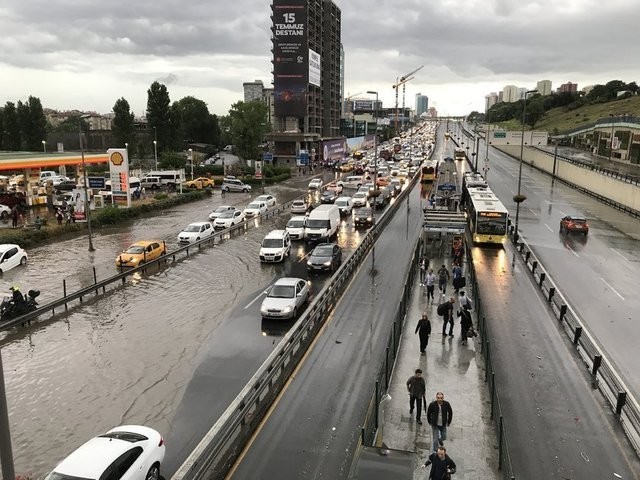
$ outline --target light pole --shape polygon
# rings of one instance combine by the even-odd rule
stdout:
[[[609,162],[613,161],[612,160],[613,146],[614,138],[614,134],[615,118],[614,114],[608,114],[611,118],[611,128],[610,145]]]
[[[193,166],[194,168],[193,161],[193,149],[191,148],[188,149],[190,160],[191,167],[190,165],[191,171],[191,180],[195,179],[194,178],[194,171]]]
[[[518,179],[518,185],[517,194],[513,198],[514,202],[516,202],[516,213],[514,237],[514,241],[518,242],[518,235],[519,215],[520,203],[524,201],[527,198],[521,194],[521,186],[522,168],[523,160],[524,142],[524,138],[526,114],[526,107],[527,95],[531,93],[537,93],[537,90],[533,89],[525,92],[523,105],[522,126],[522,133],[521,142],[520,157]]]
[[[127,161],[128,159],[128,154],[129,156],[128,148],[128,144],[129,143],[125,142],[125,146],[127,157]]]
[[[374,160],[375,166],[373,182],[373,197],[374,201],[371,210],[372,214],[373,228],[374,230],[376,228],[375,223],[375,201],[376,197],[375,194],[379,193],[377,187],[378,154],[377,145],[377,122],[378,100],[378,91],[367,91],[367,94],[376,95],[376,101],[374,109],[375,128],[374,131]],[[372,282],[375,275],[375,238],[372,248],[372,266],[371,270]]]
[[[85,218],[87,222],[89,242],[88,251],[92,252],[95,250],[93,246],[92,239],[92,231],[90,215],[90,206],[88,194],[87,178],[87,174],[85,165],[84,150],[83,136],[82,127],[82,119],[90,116],[88,115],[84,115],[80,117],[79,126],[79,140],[81,151],[81,159],[83,174],[84,200]]]
[[[477,173],[478,169],[478,164],[479,146],[480,136],[478,135],[476,139],[474,153],[473,152],[474,160],[474,173]]]
[[[46,140],[42,140],[43,150],[43,151],[46,155]]]
[[[157,148],[157,130],[156,126],[153,127],[154,131],[154,139],[153,143],[154,147],[155,170],[159,169],[158,168]]]

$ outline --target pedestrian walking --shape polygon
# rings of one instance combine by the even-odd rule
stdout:
[[[473,308],[473,303],[465,293],[464,291],[460,291],[459,296],[459,303],[461,308],[468,310],[472,310]]]
[[[410,399],[410,415],[412,415],[414,409],[414,405],[417,401],[416,410],[416,421],[418,424],[422,424],[421,417],[423,402],[426,402],[425,398],[426,390],[426,384],[424,379],[422,376],[422,370],[418,368],[415,370],[415,374],[408,379],[406,383]]]
[[[429,269],[429,271],[427,274],[425,278],[425,282],[427,289],[427,299],[429,302],[429,298],[432,302],[434,299],[434,291],[436,279],[436,275],[434,274],[433,269]]]
[[[460,308],[457,313],[457,316],[460,317],[461,335],[461,341],[462,345],[467,345],[467,334],[470,328],[472,328],[472,321],[471,314],[469,310],[465,308]]]
[[[58,225],[62,225],[63,217],[62,209],[58,208],[56,210],[56,217],[57,223]]]
[[[455,473],[457,468],[455,462],[447,455],[445,446],[439,446],[437,451],[430,454],[426,462],[420,468],[425,468],[431,465],[431,468],[428,479],[432,480],[451,480],[451,475]]]
[[[12,222],[12,227],[15,228],[18,226],[19,211],[16,205],[15,204],[11,210]]]
[[[447,437],[447,427],[450,426],[453,418],[453,412],[450,403],[444,400],[444,392],[436,392],[436,399],[430,403],[427,409],[427,421],[432,428],[433,452],[437,452],[438,446],[442,446]]]
[[[427,270],[427,261],[426,256],[422,255],[419,260],[420,287],[421,285],[422,287],[425,283],[426,276]]]
[[[453,331],[454,326],[453,313],[455,300],[453,296],[449,298],[451,299],[440,306],[444,311],[443,317],[444,321],[442,328],[442,342],[444,343],[446,335],[447,324],[449,324],[449,336],[454,338]]]
[[[438,271],[438,279],[439,289],[443,297],[446,293],[446,289],[447,283],[450,277],[449,271],[447,269],[444,264],[443,264]]]
[[[452,283],[454,290],[455,288],[455,293],[458,293],[459,289],[462,288],[462,282],[463,284],[462,278],[463,278],[462,274],[463,272],[461,267],[459,263],[455,263],[451,273],[452,273]]]
[[[431,324],[429,320],[426,312],[422,314],[422,318],[418,322],[415,331],[419,336],[420,344],[420,352],[423,357],[426,353],[426,348],[428,344],[429,337],[431,333]]]

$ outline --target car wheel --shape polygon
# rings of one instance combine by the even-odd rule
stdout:
[[[27,257],[22,257],[20,261],[20,265],[25,265],[27,262]]]
[[[155,463],[149,470],[145,478],[147,480],[159,480],[160,476],[159,470],[159,466]]]
[[[245,193],[248,193],[248,191],[246,188],[242,190],[244,194]]]
[[[298,310],[296,306],[293,311],[293,315],[292,318],[297,318],[298,312]]]
[[[197,236],[196,241],[199,241],[200,239],[200,237],[198,237]]]
[[[8,216],[8,212],[4,211],[1,214],[1,216],[2,220],[6,220],[7,219],[9,215]]]

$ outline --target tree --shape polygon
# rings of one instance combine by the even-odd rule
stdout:
[[[112,132],[115,146],[122,147],[126,143],[133,145],[134,135],[134,115],[130,110],[130,106],[126,99],[120,98],[115,103],[113,107],[114,117],[112,123]]]
[[[544,102],[542,98],[536,98],[529,102],[527,106],[525,122],[528,126],[529,125],[532,129],[538,121],[545,115]]]
[[[260,145],[263,141],[265,133],[269,130],[266,123],[267,111],[267,105],[261,101],[244,102],[240,101],[232,105],[229,112],[230,122],[230,134],[239,157],[246,159],[257,159],[261,150]]]
[[[25,133],[26,149],[32,151],[39,151],[42,147],[42,141],[47,139],[47,122],[40,99],[36,97],[29,96],[27,104],[28,116],[27,130]]]
[[[148,91],[148,97],[146,114],[149,128],[151,131],[155,126],[157,137],[157,148],[159,152],[174,148],[175,138],[173,134],[170,107],[170,98],[166,86],[156,81],[152,83]]]
[[[26,133],[29,128],[29,108],[27,104],[19,100],[16,106],[17,122],[19,127],[20,133],[20,142],[18,150],[27,150],[27,145]]]
[[[9,150],[16,151],[20,150],[21,140],[21,135],[16,106],[13,102],[7,102],[3,110],[3,147]]]

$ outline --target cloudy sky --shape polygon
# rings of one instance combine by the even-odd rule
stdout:
[[[109,0],[1,0],[0,9],[0,102],[26,100],[30,94],[40,98],[44,107],[109,113],[118,97],[126,98],[137,116],[145,113],[148,87],[156,80],[167,85],[172,102],[190,94],[205,101],[213,114],[226,115],[231,104],[243,98],[242,82],[260,79],[267,85],[271,84],[270,0]],[[484,111],[484,95],[510,84],[531,88],[541,79],[552,80],[554,88],[568,80],[583,86],[615,79],[640,82],[640,56],[636,33],[640,20],[639,0],[382,0],[334,0],[342,12],[342,40],[345,51],[345,96],[377,89],[386,108],[395,104],[393,85],[397,78],[424,64],[406,88],[406,105],[413,105],[416,92],[427,95],[440,114],[465,114],[473,110]]]

